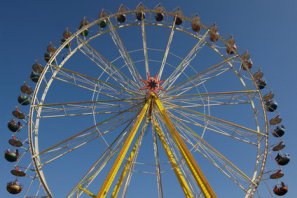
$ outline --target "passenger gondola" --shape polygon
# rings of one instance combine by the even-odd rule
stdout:
[[[211,42],[215,42],[218,41],[219,37],[218,26],[217,28],[216,24],[214,24],[210,27],[209,32],[210,37],[209,37]]]
[[[155,19],[158,23],[159,22],[163,21],[164,17],[164,11],[165,11],[164,7],[163,7],[160,5],[158,5],[155,9],[156,13],[155,15]]]
[[[193,16],[191,23],[191,27],[194,32],[199,32],[201,28],[200,17],[196,16],[194,18]]]
[[[119,13],[117,17],[117,21],[120,23],[124,23],[126,20],[126,15],[122,13],[126,11],[126,9],[123,4],[119,7],[118,13]]]
[[[29,95],[31,95],[33,92],[32,88],[25,82],[24,83],[21,87],[20,89],[22,93]]]
[[[31,98],[28,96],[24,95],[20,95],[19,97],[18,95],[18,100],[19,104],[23,105],[24,106],[29,105],[31,101]]]
[[[11,149],[9,149],[5,151],[5,159],[10,162],[16,162],[18,160],[19,154],[18,150],[17,148],[15,152],[10,150]]]
[[[289,154],[280,154],[278,153],[276,157],[275,158],[275,159],[278,164],[278,165],[283,166],[287,165],[289,163],[290,159],[290,158]]]
[[[230,55],[234,54],[237,50],[237,47],[235,43],[235,39],[232,37],[227,40],[226,49],[227,54]]]
[[[283,177],[284,176],[284,172],[283,174],[282,170],[277,170],[274,174],[273,172],[270,176],[270,179],[279,179]]]
[[[84,17],[82,21],[80,23],[79,29],[81,29],[88,25],[89,25],[89,23],[85,17]],[[88,33],[88,29],[85,29],[85,30],[81,32],[81,35],[85,37],[87,37],[89,32]]]
[[[278,106],[277,102],[273,100],[268,100],[267,102],[266,100],[265,107],[268,112],[272,112],[276,111],[276,110]]]
[[[12,115],[17,118],[20,119],[25,119],[25,114],[23,113],[16,107],[16,108],[13,112],[12,110]]]
[[[21,131],[19,130],[23,127],[22,126],[21,122],[18,122],[14,119],[13,119],[7,123],[9,124],[7,125],[9,130],[12,132],[16,132]]]
[[[15,136],[11,136],[13,137],[9,139],[8,143],[11,145],[15,147],[21,147],[23,144],[21,140],[20,140],[14,135]]]
[[[17,166],[12,170],[10,171],[12,175],[19,177],[23,177],[26,176],[26,173],[23,171]]]
[[[145,15],[144,10],[145,9],[144,5],[140,3],[136,8],[136,19],[139,21],[141,21],[145,19]]]
[[[61,43],[62,45],[65,41],[66,42],[67,39],[71,37],[71,34],[68,28],[66,28],[66,29],[63,33],[63,38],[61,39]],[[69,43],[64,47],[66,48],[70,48],[70,43]]]
[[[105,11],[103,9],[99,15],[99,20],[100,18],[99,23],[100,28],[105,28],[107,26],[107,22],[106,17],[107,15]]]
[[[19,194],[22,190],[22,186],[16,179],[15,181],[7,183],[7,187],[6,185],[7,191],[11,194]]]
[[[288,187],[282,182],[281,181],[281,185],[276,185],[273,190],[274,194],[279,195],[277,196],[282,196],[286,194],[288,191]]]
[[[275,117],[270,119],[269,122],[270,125],[276,125],[281,123],[282,121],[282,117],[281,119],[280,115],[279,115],[275,116]]]
[[[282,126],[276,126],[272,133],[273,136],[276,137],[282,137],[285,133],[285,129],[284,125],[280,125]]]
[[[274,152],[279,151],[285,148],[285,143],[284,145],[283,141],[280,141],[277,145],[273,146],[272,151],[276,151]]]
[[[258,79],[256,82],[258,89],[262,90],[263,89],[265,88],[267,84],[265,80],[261,79]]]
[[[241,68],[246,71],[246,70],[250,70],[252,68],[253,64],[253,62],[248,51],[247,51],[241,56],[242,60],[242,63]]]

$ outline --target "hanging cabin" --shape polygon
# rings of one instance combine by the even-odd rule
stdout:
[[[19,140],[15,135],[11,137],[8,142],[10,145],[15,147],[19,147],[23,146],[23,144],[21,140]]]
[[[270,176],[270,179],[279,179],[283,177],[284,176],[284,172],[283,174],[282,170],[277,170],[274,174],[273,172]]]
[[[285,133],[285,129],[284,125],[280,125],[282,126],[276,126],[272,133],[273,136],[276,137],[282,137]]]
[[[71,37],[71,34],[68,28],[66,28],[66,29],[63,33],[63,38],[61,40],[61,44],[63,44],[65,42],[67,42],[65,41]],[[69,43],[64,47],[66,48],[70,48],[70,43]]]
[[[285,143],[284,145],[283,141],[280,141],[277,145],[273,146],[272,151],[277,152],[275,151],[279,151],[285,148]]]
[[[235,43],[235,40],[232,36],[231,38],[227,40],[226,49],[227,54],[230,55],[235,54],[236,50],[237,52],[237,47]]]
[[[11,169],[11,174],[17,177],[25,177],[26,175],[26,173],[24,171],[20,170],[20,169],[17,165],[12,171]]]
[[[277,109],[278,105],[276,101],[272,100],[269,100],[265,102],[265,109],[269,112],[273,112]]]
[[[145,9],[144,5],[140,3],[136,8],[136,19],[139,21],[141,21],[145,19],[145,15],[144,11]]]
[[[246,71],[246,70],[250,70],[252,68],[253,64],[252,60],[251,59],[250,55],[248,51],[247,51],[241,56],[242,60],[241,68]]]
[[[18,96],[18,103],[24,106],[29,105],[31,101],[31,98],[25,95],[22,95]]]
[[[105,28],[107,25],[107,21],[105,17],[108,15],[106,13],[103,9],[99,15],[99,19],[100,19],[99,23],[99,27],[101,28]]]
[[[275,158],[275,159],[278,164],[278,165],[283,166],[287,165],[289,163],[290,159],[290,158],[289,154],[280,154],[278,153],[276,157]]]
[[[258,89],[262,90],[263,89],[265,88],[267,84],[265,80],[261,79],[258,79],[256,82]]]
[[[274,194],[279,195],[277,196],[282,196],[286,194],[288,191],[288,187],[282,182],[281,181],[281,185],[275,185],[274,189],[273,190]]]
[[[23,113],[16,107],[16,108],[12,113],[13,116],[19,119],[25,119],[25,114]]]
[[[24,83],[21,87],[20,89],[23,94],[31,95],[33,92],[32,88],[25,82]]]
[[[118,12],[119,13],[117,17],[117,21],[120,23],[124,23],[126,20],[126,15],[122,13],[127,11],[126,10],[126,9],[124,5],[122,5],[124,4],[120,5]]]
[[[274,93],[270,91],[270,92],[263,96],[264,101],[272,100],[274,97]]]
[[[79,29],[81,29],[88,25],[89,25],[89,23],[86,19],[85,16],[82,21],[80,23]],[[88,29],[85,29],[85,30],[81,32],[81,35],[85,37],[87,37],[89,32],[88,33]]]
[[[9,149],[5,151],[5,159],[9,162],[16,162],[18,160],[19,154],[18,150],[17,148],[15,152],[10,150],[11,149]]]
[[[175,13],[176,16],[175,25],[181,25],[183,23],[183,19],[181,18],[183,18],[183,14],[181,9],[179,8],[178,8]]]
[[[15,181],[7,183],[7,187],[6,185],[7,191],[11,194],[19,194],[22,190],[22,186],[16,179]]]
[[[9,130],[12,132],[16,132],[21,131],[19,130],[23,127],[22,126],[21,122],[16,122],[16,120],[15,119],[11,119],[13,120],[9,121],[7,125]]]
[[[56,49],[52,43],[51,41],[47,47],[47,52],[50,54],[52,54],[56,52]]]
[[[264,75],[262,71],[260,69],[255,73],[254,72],[253,77],[257,80],[262,79]]]
[[[30,75],[30,79],[35,83],[37,83],[41,74],[36,72],[32,71]]]
[[[194,32],[199,32],[201,28],[200,17],[196,16],[194,18],[193,16],[191,23],[191,27]]]
[[[35,62],[32,66],[32,70],[36,73],[42,73],[43,69],[44,69],[42,65],[36,62],[36,64]]]
[[[217,28],[216,24],[214,24],[210,27],[209,32],[210,37],[209,37],[211,42],[215,42],[218,41],[219,37],[218,26]]]
[[[270,119],[269,122],[270,125],[276,125],[281,123],[282,121],[282,117],[281,119],[280,115],[276,115],[275,117]]]
[[[165,11],[164,7],[163,7],[160,5],[158,5],[155,9],[156,13],[155,15],[155,19],[158,23],[159,22],[163,21],[164,17],[164,11]]]

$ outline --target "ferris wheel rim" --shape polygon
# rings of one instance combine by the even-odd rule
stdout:
[[[35,88],[33,96],[32,104],[36,103],[36,96],[39,90],[39,87],[44,77],[46,72],[49,68],[51,64],[60,53],[64,47],[74,39],[79,36],[81,32],[94,26],[98,24],[98,22],[103,19],[99,19],[95,20],[87,26],[79,30],[74,34],[73,35],[71,39],[61,45],[58,49],[44,69],[43,74],[42,72],[41,77]],[[38,140],[35,135],[34,145],[34,147],[32,139],[33,135],[33,125],[33,121],[34,107],[30,107],[30,112],[29,116],[30,118],[28,134],[29,132],[29,139],[30,147],[32,154],[35,154],[39,152],[38,145]],[[39,172],[40,171],[38,167],[40,165],[39,158],[32,157],[35,166],[39,175],[39,179],[40,179],[42,184],[46,186],[48,186],[47,185],[44,179],[43,171]],[[266,134],[268,134],[268,124],[264,101],[262,97],[262,95],[260,91],[258,91],[258,95],[262,103],[262,107],[265,120],[267,121],[266,124]],[[264,154],[265,160],[263,160],[262,164],[262,168],[261,172],[263,172],[266,158],[266,154]],[[123,14],[132,14],[137,12],[137,10],[132,10],[134,11],[128,11]],[[116,17],[119,13],[116,13],[111,15],[105,18],[112,18]],[[256,85],[255,79],[253,79],[253,76],[249,70],[247,71],[252,78],[254,85]],[[70,59],[73,54],[76,53],[77,47],[69,57],[68,59],[65,59],[65,64],[69,58]],[[268,148],[268,138],[266,138],[266,143],[265,141],[266,147],[265,152],[267,152]],[[119,25],[118,29],[122,28],[127,27],[130,25],[126,24],[121,27]],[[144,10],[144,12],[148,12],[155,13],[155,11],[153,10]],[[174,13],[170,12],[168,12],[168,16],[174,16]],[[91,37],[86,41],[84,42],[88,43],[89,42],[91,38],[95,39],[96,37],[93,38]],[[48,191],[47,189],[45,189],[51,196],[51,193],[48,187]],[[259,180],[260,173],[256,179],[255,177],[255,181]],[[189,20],[191,19],[185,17],[182,19],[191,21]],[[175,29],[181,31],[185,33],[182,29]],[[48,88],[45,89],[49,89],[51,83],[50,81]],[[221,41],[225,41],[221,38],[220,37]],[[43,99],[44,100],[46,96],[46,93]],[[41,114],[41,109],[40,112],[36,114]],[[165,26],[158,25],[158,26],[165,27]],[[82,42],[81,47],[84,45]],[[101,36],[99,34],[96,36]],[[203,26],[201,27],[205,27],[207,26]],[[43,94],[45,93],[44,91]],[[36,121],[35,124],[37,123]],[[38,134],[38,129],[37,132]],[[36,146],[37,143],[37,148]]]

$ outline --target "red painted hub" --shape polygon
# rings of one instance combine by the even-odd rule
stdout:
[[[153,77],[150,76],[150,74],[147,74],[147,80],[142,80],[144,79],[140,80],[146,85],[140,89],[142,90],[146,90],[145,89],[149,91],[147,92],[154,92],[156,95],[158,90],[164,90],[162,86],[160,85],[164,82],[162,80],[158,80],[158,75],[156,75]]]

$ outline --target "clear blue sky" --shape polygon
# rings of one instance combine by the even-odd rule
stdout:
[[[218,0],[203,1],[199,0],[190,0],[184,1],[170,0],[161,2],[168,11],[180,6],[185,14],[189,16],[199,13],[203,23],[209,25],[215,22],[219,26],[221,34],[228,38],[229,34],[234,36],[241,50],[248,49],[252,56],[254,63],[261,66],[263,70],[270,89],[275,92],[283,122],[287,129],[285,139],[287,152],[291,154],[292,161],[284,168],[286,175],[284,180],[289,186],[288,197],[294,198],[297,194],[296,182],[297,172],[295,168],[296,162],[296,143],[297,137],[296,130],[297,108],[296,103],[297,93],[296,89],[297,83],[297,69],[296,65],[297,59],[297,28],[296,24],[297,14],[297,2],[293,0],[264,0],[260,1],[254,0],[247,1],[229,0],[222,1]],[[11,117],[11,111],[16,105],[20,86],[30,73],[32,64],[36,58],[41,60],[46,47],[51,40],[58,42],[65,27],[76,28],[84,15],[93,18],[97,18],[99,11],[103,8],[109,11],[116,11],[121,3],[132,9],[137,5],[139,1],[131,0],[127,1],[90,0],[86,1],[70,0],[58,1],[60,0],[42,1],[32,0],[18,1],[2,1],[0,7],[0,58],[1,62],[0,83],[2,92],[0,102],[1,115],[0,120],[1,141],[0,145],[2,151],[9,147],[7,141],[11,135],[6,126]],[[12,166],[3,159],[0,163],[1,170],[0,189],[0,197],[14,197],[7,193],[5,189],[6,183],[13,178],[9,172]],[[148,8],[152,8],[161,1],[142,1]],[[273,163],[269,158],[268,163]]]

